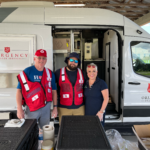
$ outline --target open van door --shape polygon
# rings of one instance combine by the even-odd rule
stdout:
[[[0,24],[0,111],[16,110],[17,109],[16,104],[16,88],[18,83],[17,78],[17,74],[18,74],[27,67],[28,67],[34,64],[34,59],[33,61],[35,51],[38,49],[46,49],[47,51],[48,58],[46,67],[53,69],[53,58],[52,43],[51,26],[37,25],[32,25],[10,24],[2,24],[4,23]]]
[[[122,104],[123,108],[123,122],[148,122],[150,119],[150,43],[150,39],[135,37],[125,37],[124,41],[123,60],[123,75],[124,75],[123,79],[124,91],[122,92],[122,96],[124,100]]]

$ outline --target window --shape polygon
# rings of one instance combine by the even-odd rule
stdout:
[[[17,77],[18,73],[0,73],[0,88],[16,88],[18,84],[18,82]]]
[[[150,43],[142,42],[132,41],[134,42],[131,42],[132,59],[133,71],[134,69],[135,73],[145,76],[150,77]]]

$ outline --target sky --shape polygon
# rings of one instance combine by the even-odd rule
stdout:
[[[150,23],[147,24],[143,26],[141,27],[148,32],[150,35]]]

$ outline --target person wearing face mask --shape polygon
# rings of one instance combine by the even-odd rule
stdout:
[[[48,125],[50,121],[50,114],[51,102],[53,99],[54,106],[57,105],[57,94],[56,90],[57,90],[55,82],[55,76],[53,72],[49,69],[45,67],[45,65],[47,61],[47,54],[46,50],[42,49],[40,49],[35,52],[34,59],[34,65],[27,68],[22,71],[17,77],[19,82],[18,83],[16,95],[17,107],[17,117],[20,119],[24,118],[27,119],[37,119],[40,129],[42,129],[44,125]],[[53,117],[57,117],[57,107],[54,107],[52,114]],[[23,110],[22,105],[25,101],[25,110]]]
[[[83,99],[83,85],[85,80],[85,76],[81,69],[77,68],[80,66],[81,62],[79,56],[76,52],[71,52],[73,53],[70,53],[69,57],[66,57],[65,62],[67,65],[67,66],[57,70],[55,73],[56,80],[57,84],[58,102],[58,107],[59,123],[61,123],[61,119],[63,115],[84,115],[85,111],[85,109]]]
[[[104,126],[105,118],[105,110],[107,106],[109,98],[108,89],[107,85],[104,80],[103,80],[98,77],[97,76],[98,72],[96,64],[92,63],[87,65],[87,75],[89,79],[90,80],[87,80],[84,86],[84,90],[85,106],[85,115],[97,115],[102,123],[103,127]]]

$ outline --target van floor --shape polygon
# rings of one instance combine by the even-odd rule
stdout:
[[[108,103],[106,110],[105,119],[106,120],[116,119],[119,118],[119,114],[115,109],[115,103],[113,102],[109,103]]]
[[[118,124],[114,123],[105,123],[104,130],[105,128],[105,131],[110,129],[114,129],[118,131],[122,136],[134,136],[133,130],[132,129],[132,125],[127,124],[123,125],[122,123]]]
[[[122,138],[124,138],[126,140],[133,142],[138,142],[138,140],[136,136],[134,135],[132,136],[122,136]]]

